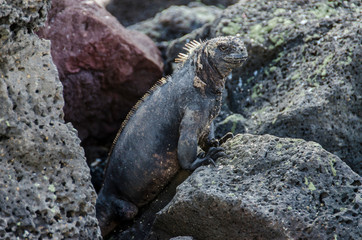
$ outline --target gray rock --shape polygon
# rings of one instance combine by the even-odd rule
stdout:
[[[186,34],[198,28],[202,27],[205,23],[210,23],[220,16],[222,9],[212,6],[207,6],[200,3],[193,3],[186,6],[172,6],[166,9],[159,13],[153,18],[135,24],[128,27],[130,29],[139,31],[144,33],[156,42],[169,41],[181,37]]]
[[[0,2],[0,17],[1,21],[0,28],[0,42],[4,42],[10,39],[16,35],[18,31],[23,31],[24,29],[30,32],[42,25],[47,15],[47,10],[50,6],[50,0],[37,1],[31,0],[26,2],[22,0],[5,0]]]
[[[360,31],[361,5],[360,1],[349,1],[342,4],[326,1],[286,1],[273,2],[260,0],[258,1],[242,1],[226,9],[220,18],[214,21],[211,26],[202,30],[198,30],[172,43],[168,52],[170,62],[177,52],[171,49],[179,49],[188,39],[209,38],[221,35],[232,35],[239,34],[244,40],[248,47],[249,59],[243,67],[233,73],[227,87],[228,96],[226,100],[231,111],[242,115],[247,120],[242,122],[246,132],[256,134],[270,134],[282,137],[293,137],[318,142],[327,150],[339,157],[358,173],[362,173],[362,67],[361,61],[362,57],[361,35]]]
[[[166,52],[172,40],[179,38],[190,32],[203,26],[209,24],[219,17],[222,11],[220,8],[213,6],[209,6],[196,2],[192,2],[186,6],[172,6],[157,14],[152,18],[135,24],[128,27],[128,29],[139,31],[145,34],[155,41],[162,54],[163,58],[166,59],[170,54]],[[173,50],[176,54],[173,54],[174,58],[168,59],[165,63],[164,70],[165,74],[170,74],[173,68],[174,70],[177,64],[174,61],[177,54],[184,51],[184,45],[180,45],[179,48]]]
[[[153,17],[159,12],[173,5],[186,5],[190,3],[190,0],[171,0],[173,1],[165,0],[155,0],[151,1],[137,0],[95,0],[99,2],[113,15],[125,26],[128,26],[136,23]],[[224,8],[229,5],[236,3],[239,0],[197,0],[197,2],[201,2],[207,5],[214,5],[219,7]]]
[[[90,182],[89,169],[86,164],[85,157],[75,130],[71,124],[65,124],[63,120],[63,106],[62,87],[50,54],[50,42],[39,38],[31,32],[45,19],[48,1],[29,0],[26,5],[23,1],[6,1],[7,6],[0,10],[3,14],[4,9],[10,9],[6,15],[1,15],[1,32],[8,32],[1,44],[0,61],[0,198],[0,239],[100,239],[100,233],[95,215],[95,205],[96,194]]]
[[[171,238],[168,240],[193,240],[194,238],[190,236],[179,236],[177,237]]]
[[[88,163],[107,155],[107,147],[110,146],[128,112],[156,81],[162,77],[163,63],[158,49],[151,39],[141,33],[125,29],[121,24],[102,7],[92,1],[82,0],[77,1],[69,0],[54,0],[45,26],[36,33],[41,37],[51,41],[51,51],[53,60],[58,70],[60,79],[64,87],[63,94],[65,101],[64,113],[66,122],[71,122],[77,130],[86,154]]]
[[[362,198],[361,177],[355,173],[342,161],[336,156],[324,150],[319,144],[298,139],[280,138],[268,135],[260,136],[246,134],[237,136],[224,144],[228,157],[219,161],[215,167],[209,166],[199,168],[183,183],[179,186],[175,198],[157,215],[153,230],[163,236],[167,232],[169,237],[184,235],[188,235],[198,239],[361,239],[360,222]]]

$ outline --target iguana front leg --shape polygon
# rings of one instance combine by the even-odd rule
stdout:
[[[212,121],[208,129],[208,132],[203,136],[199,142],[200,147],[205,151],[207,152],[211,147],[218,147],[231,138],[235,137],[234,136],[233,133],[229,132],[225,134],[222,138],[218,139],[215,138],[215,126],[213,121]]]
[[[194,110],[186,110],[186,111],[180,125],[180,135],[178,143],[178,150],[177,148],[178,156],[178,160],[182,168],[189,170],[193,170],[200,166],[205,164],[214,163],[219,157],[226,156],[223,148],[217,147],[212,147],[204,154],[197,156],[198,137],[199,137],[203,128],[207,123],[207,121],[202,115],[200,111]]]
[[[212,147],[217,147],[219,146],[219,142],[218,139],[215,138],[215,129],[213,121],[212,121],[210,125],[206,130],[202,137],[201,138],[198,143],[202,150],[203,150],[206,152]]]

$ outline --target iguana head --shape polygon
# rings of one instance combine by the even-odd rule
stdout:
[[[239,67],[244,63],[248,56],[246,48],[240,37],[230,36],[228,37],[220,37],[212,39],[206,42],[204,47],[202,51],[204,56],[200,56],[201,64],[207,61],[210,66],[219,73],[222,78],[226,77],[230,73],[232,69]]]
[[[176,62],[180,62],[182,67],[189,62],[197,68],[195,70],[196,74],[195,78],[197,82],[193,84],[196,86],[206,86],[204,88],[210,89],[214,92],[219,93],[223,91],[225,78],[233,69],[241,66],[246,60],[248,56],[246,48],[243,42],[239,37],[233,36],[229,36],[225,37],[217,37],[204,42],[198,42],[194,40],[186,44],[184,48],[188,53],[180,53],[175,60]]]
[[[195,50],[196,64],[196,75],[199,79],[205,83],[205,89],[210,91],[214,93],[220,94],[224,89],[225,79],[230,73],[233,69],[239,67],[246,61],[248,54],[243,42],[239,37],[231,36],[226,37],[220,37],[209,40],[205,42]]]

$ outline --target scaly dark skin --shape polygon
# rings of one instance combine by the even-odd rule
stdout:
[[[197,145],[206,146],[218,144],[210,132],[213,120],[219,113],[226,76],[235,68],[240,67],[247,58],[247,51],[242,41],[237,37],[218,37],[205,42],[193,50],[175,73],[160,86],[156,88],[139,104],[120,131],[110,154],[106,171],[104,183],[97,199],[96,208],[97,215],[103,236],[107,235],[119,222],[133,219],[139,208],[153,200],[157,195],[180,169],[193,170],[202,165],[212,163],[224,155],[223,149],[219,147],[208,147],[205,153],[197,155]]]

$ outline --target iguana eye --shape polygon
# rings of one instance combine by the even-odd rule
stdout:
[[[228,48],[228,46],[224,45],[219,45],[218,48],[222,51],[226,51]]]

